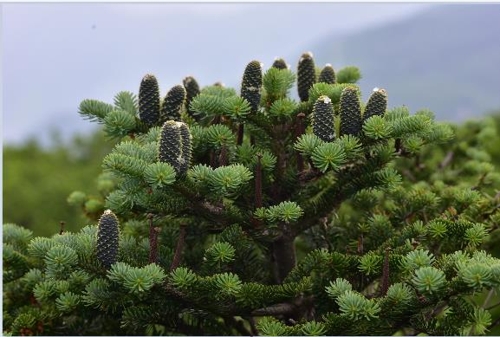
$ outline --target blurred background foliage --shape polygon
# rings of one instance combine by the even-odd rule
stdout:
[[[67,201],[68,196],[75,190],[79,190],[91,195],[97,193],[96,180],[101,171],[102,158],[113,148],[113,142],[105,141],[102,131],[97,131],[89,135],[75,135],[71,140],[63,142],[57,132],[52,133],[51,145],[42,147],[37,140],[31,139],[20,145],[4,145],[3,150],[3,223],[14,223],[31,229],[36,236],[50,236],[60,230],[60,222],[65,221],[65,230],[76,231],[87,224],[89,220],[85,216],[81,209],[69,205]]]

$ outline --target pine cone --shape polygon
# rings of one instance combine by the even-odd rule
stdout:
[[[313,119],[312,123],[313,127],[313,133],[321,139],[326,142],[332,142],[335,136],[334,127],[334,115],[333,106],[329,97],[323,95],[318,98],[313,107]]]
[[[288,65],[284,59],[280,58],[276,58],[271,66],[278,69],[288,69]]]
[[[189,130],[188,126],[183,122],[180,127],[180,132],[182,144],[181,147],[181,155],[182,159],[180,167],[180,173],[186,173],[190,166],[192,155],[192,148],[191,139],[192,137]]]
[[[297,79],[298,91],[299,97],[302,102],[308,101],[309,97],[309,89],[316,83],[316,79],[315,66],[312,53],[308,52],[303,54],[299,61],[298,66]]]
[[[243,76],[241,88],[241,97],[245,98],[250,104],[252,112],[257,112],[260,103],[262,82],[262,66],[260,62],[254,60],[249,63],[246,67]]]
[[[185,108],[189,115],[197,120],[196,116],[192,110],[190,109],[190,105],[194,97],[196,97],[200,92],[200,88],[198,83],[194,77],[190,76],[187,77],[183,79],[183,85],[186,91],[186,93]]]
[[[169,90],[166,96],[163,101],[160,116],[160,122],[163,123],[168,120],[181,121],[181,110],[183,106],[187,96],[186,89],[181,85],[176,85]]]
[[[97,258],[106,269],[109,269],[113,263],[117,261],[119,242],[119,222],[116,216],[112,211],[107,209],[100,218],[98,223],[97,252]]]
[[[324,68],[322,70],[319,76],[318,81],[320,83],[334,84],[336,80],[336,77],[334,69],[331,64],[326,64]]]
[[[361,112],[360,101],[355,87],[350,86],[345,88],[342,92],[340,99],[340,128],[339,132],[341,136],[345,134],[353,135],[357,136],[360,132],[362,127]]]
[[[366,120],[372,116],[378,115],[379,116],[383,116],[387,108],[387,92],[383,89],[375,88],[366,105],[364,113],[363,120]]]
[[[139,106],[139,117],[146,125],[150,127],[157,124],[159,119],[160,113],[160,99],[159,88],[157,80],[155,76],[151,74],[146,74],[143,78],[140,85],[138,98]]]
[[[171,120],[165,122],[162,128],[159,141],[158,161],[169,163],[179,175],[185,174],[190,165],[192,149],[191,140],[191,135],[187,126],[185,123]]]

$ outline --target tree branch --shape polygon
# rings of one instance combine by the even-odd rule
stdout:
[[[149,236],[150,250],[149,259],[149,263],[156,263],[158,255],[157,251],[158,235],[160,228],[156,227],[154,227],[153,222],[153,214],[148,214],[148,218],[150,222]]]
[[[179,266],[184,245],[185,241],[186,229],[186,224],[185,226],[184,224],[180,226],[179,231],[179,235],[175,252],[173,260],[171,265],[170,268],[171,271],[175,269]]]

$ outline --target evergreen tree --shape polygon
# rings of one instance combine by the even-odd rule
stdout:
[[[130,92],[120,92],[113,104],[87,99],[80,104],[80,115],[103,124],[109,138],[121,140],[103,160],[103,169],[115,182],[101,201],[107,208],[95,223],[75,233],[61,231],[50,238],[33,237],[31,232],[13,224],[4,224],[4,334],[89,334],[286,335],[378,335],[427,333],[432,335],[485,334],[493,323],[488,303],[476,303],[471,296],[483,291],[491,293],[500,285],[500,260],[482,248],[499,224],[498,196],[491,192],[500,179],[484,148],[492,138],[498,137],[493,122],[463,143],[452,142],[455,127],[434,120],[433,114],[425,109],[412,114],[404,106],[388,110],[386,90],[376,90],[365,105],[356,84],[361,72],[353,66],[338,70],[333,81],[315,81],[312,54],[306,52],[299,62],[298,77],[283,62],[264,71],[259,61],[251,61],[242,75],[242,92],[217,84],[189,91],[189,107],[185,107],[187,88],[176,85],[176,100],[165,98],[161,111],[153,75],[146,75],[151,82],[151,98],[138,99]],[[298,80],[300,103],[290,97],[290,90]]]

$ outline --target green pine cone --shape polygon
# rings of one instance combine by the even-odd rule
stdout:
[[[163,101],[161,109],[160,118],[160,122],[163,123],[168,120],[181,121],[181,111],[187,96],[186,89],[181,85],[176,85],[169,90],[166,96]]]
[[[186,110],[191,117],[195,117],[194,111],[190,110],[190,105],[194,97],[196,97],[200,92],[200,88],[198,83],[194,77],[190,76],[187,77],[183,79],[183,85],[186,91],[186,95],[185,106]]]
[[[106,269],[109,269],[113,263],[117,261],[119,242],[119,222],[116,216],[112,211],[107,209],[100,218],[98,223],[97,244],[97,258]]]
[[[366,105],[364,113],[363,120],[366,120],[372,116],[378,115],[379,116],[383,116],[387,108],[387,92],[383,89],[375,88]]]
[[[262,64],[258,61],[253,60],[246,67],[243,76],[241,88],[241,97],[246,99],[250,104],[252,112],[256,112],[258,109],[260,103],[262,83]]]
[[[298,63],[297,80],[298,91],[299,97],[302,102],[308,101],[309,97],[309,90],[316,82],[316,73],[314,60],[311,52],[307,52],[302,55]]]
[[[280,58],[276,58],[271,66],[278,69],[288,69],[288,65],[284,59]]]
[[[190,163],[192,150],[191,141],[191,136],[186,123],[170,120],[165,122],[162,128],[159,141],[158,160],[161,162],[169,163],[175,170],[177,174],[182,175],[186,173]]]
[[[342,92],[340,99],[340,131],[339,129],[340,136],[347,134],[350,135],[357,135],[360,133],[362,126],[361,112],[360,101],[357,92],[357,88],[350,86],[352,87],[346,87]]]
[[[319,84],[320,83],[334,84],[336,80],[336,77],[334,69],[331,64],[326,64],[325,66],[320,73],[318,80]]]
[[[155,76],[151,74],[146,74],[143,78],[140,85],[138,98],[139,108],[139,117],[146,125],[150,127],[156,125],[158,122],[160,114],[160,96],[158,82]]]
[[[334,113],[333,106],[331,100],[328,96],[323,95],[318,98],[313,107],[313,119],[312,123],[313,129],[313,133],[321,139],[326,142],[332,142],[335,136],[334,125]]]

